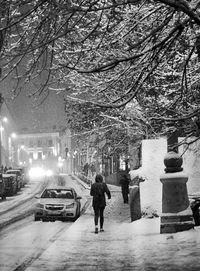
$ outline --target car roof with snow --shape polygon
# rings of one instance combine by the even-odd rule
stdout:
[[[71,190],[75,191],[76,190],[72,187],[62,186],[49,186],[47,187],[43,190],[48,190],[46,189],[51,190]]]
[[[18,169],[10,169],[6,171],[6,173],[9,172],[22,172]]]
[[[2,178],[11,177],[16,177],[16,174],[11,174],[5,173],[1,175],[4,177]]]

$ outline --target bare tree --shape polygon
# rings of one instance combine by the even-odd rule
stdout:
[[[1,35],[1,66],[3,71],[2,80],[11,75],[16,81],[16,90],[28,83],[38,81],[37,77],[42,77],[42,84],[32,95],[47,95],[50,88],[61,90],[65,92],[67,98],[79,101],[88,101],[94,105],[106,108],[123,108],[131,101],[135,101],[142,108],[146,124],[151,133],[164,133],[177,128],[186,135],[197,135],[192,121],[193,117],[198,120],[200,111],[199,104],[199,83],[200,35],[199,30],[200,24],[199,1],[151,0],[129,0],[73,1],[55,0],[49,1],[45,0],[25,1],[9,0],[11,1],[1,1],[2,14],[0,31]]]

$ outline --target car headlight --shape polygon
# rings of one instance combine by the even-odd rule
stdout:
[[[44,208],[44,204],[37,203],[36,205],[36,209],[37,208],[43,209]]]
[[[75,203],[73,203],[69,205],[68,206],[67,204],[65,208],[67,208],[65,209],[72,208],[75,206]]]

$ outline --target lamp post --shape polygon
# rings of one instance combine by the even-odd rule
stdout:
[[[0,167],[2,164],[2,137],[3,127],[0,121]]]
[[[10,152],[10,157],[12,165],[12,167],[15,162],[15,150],[14,146],[13,141],[16,137],[17,136],[16,133],[12,132],[14,133],[11,133],[9,137],[10,141],[10,148],[9,146]],[[18,158],[17,156],[16,159]]]
[[[2,146],[3,136],[3,132],[4,130],[3,123],[7,123],[8,121],[9,120],[5,117],[0,116],[0,167],[2,164],[2,150],[3,144]]]

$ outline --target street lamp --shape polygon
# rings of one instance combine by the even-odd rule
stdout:
[[[15,161],[17,158],[15,152],[16,154],[15,145],[13,142],[13,141],[17,136],[15,132],[12,132],[9,137],[9,147],[10,159],[13,165],[15,162]]]
[[[4,123],[7,123],[8,121],[7,117],[3,117],[2,120]]]
[[[12,138],[15,139],[17,135],[15,135],[17,134],[13,132],[11,135]]]
[[[7,123],[8,121],[7,117],[0,116],[0,166],[2,163],[2,138],[3,138],[2,134],[4,130],[3,123]]]

